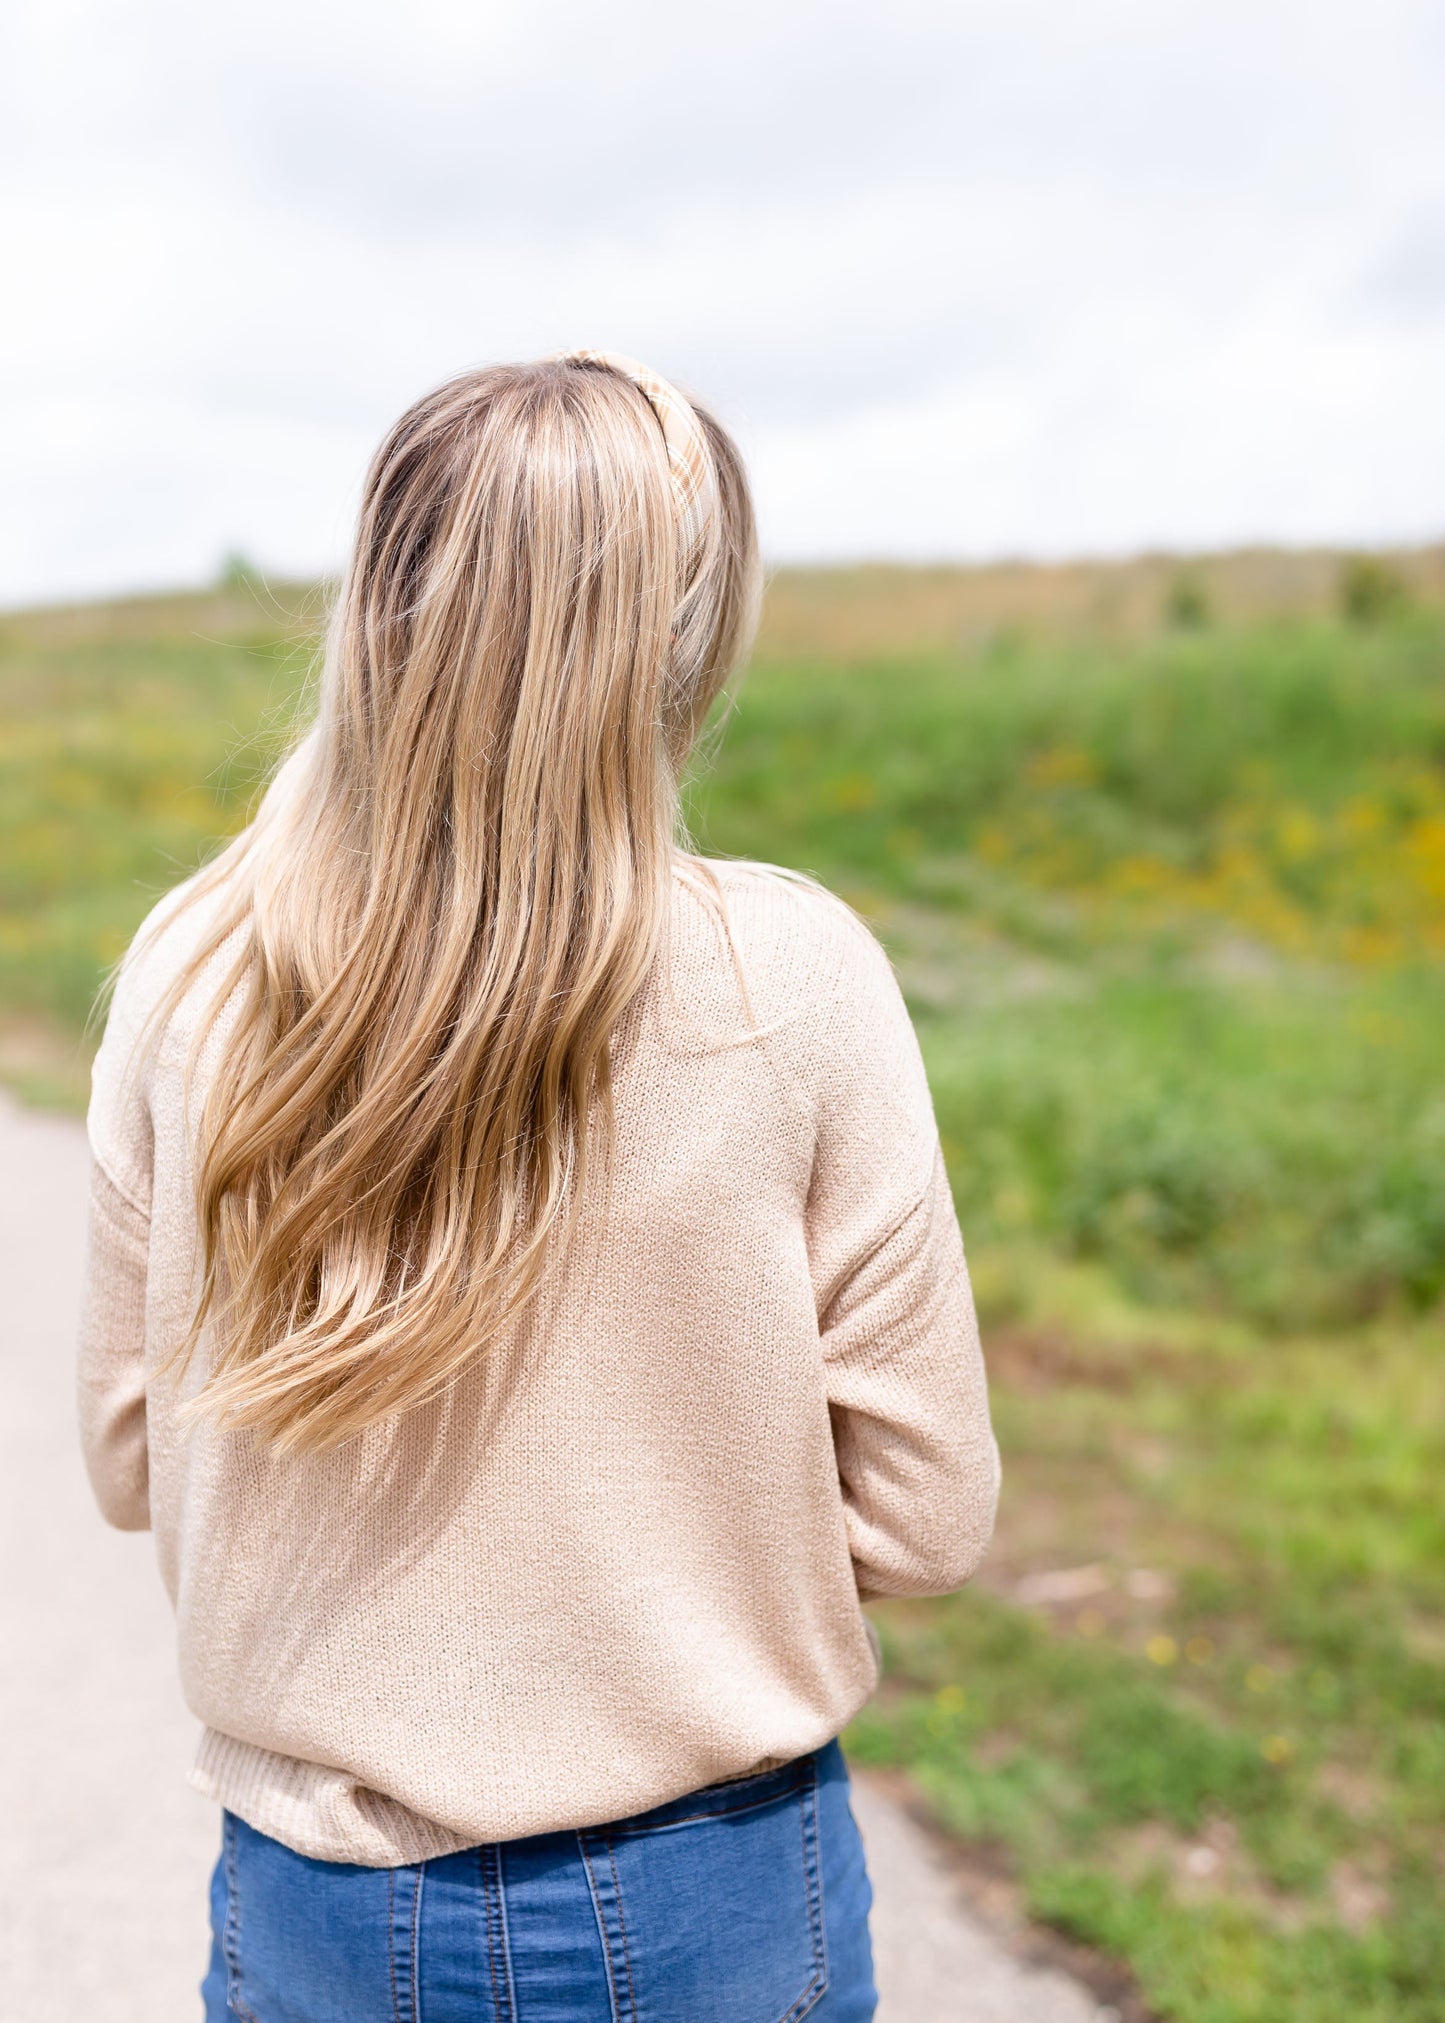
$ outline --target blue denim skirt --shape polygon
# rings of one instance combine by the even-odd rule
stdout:
[[[378,1869],[306,1859],[227,1813],[211,1894],[213,1952],[203,1989],[206,2023],[675,2023],[869,2023],[876,2006],[868,1926],[871,1893],[841,1752],[836,1742],[779,1770],[709,1788],[615,1824],[477,1847],[408,1867]]]

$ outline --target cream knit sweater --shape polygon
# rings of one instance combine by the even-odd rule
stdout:
[[[151,1530],[177,1615],[183,1691],[205,1730],[193,1779],[244,1819],[303,1854],[388,1867],[495,1840],[605,1821],[821,1746],[863,1705],[878,1675],[859,1595],[922,1595],[955,1589],[975,1570],[991,1533],[999,1474],[965,1262],[918,1048],[886,955],[843,904],[764,868],[717,863],[721,908],[689,859],[678,860],[668,949],[617,1044],[614,1157],[587,1200],[573,1247],[516,1333],[437,1400],[321,1458],[275,1460],[246,1433],[178,1432],[174,1406],[201,1381],[205,1347],[180,1391],[154,1374],[184,1329],[198,1279],[190,1149],[194,1115],[227,1023],[211,1034],[186,1117],[180,1071],[205,981],[189,996],[143,1074],[125,1074],[145,1014],[197,939],[205,903],[184,910],[123,972],[95,1068],[89,1121],[94,1193],[79,1382],[83,1443],[97,1499],[112,1524]]]

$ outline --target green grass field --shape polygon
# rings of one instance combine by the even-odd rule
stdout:
[[[1445,2010],[1445,845],[1445,616],[1434,593],[1362,595],[1342,618],[1322,563],[1292,604],[1203,563],[1188,574],[1039,572],[994,623],[981,580],[932,571],[784,577],[775,587],[756,665],[689,809],[701,845],[812,869],[864,910],[895,955],[923,1039],[983,1317],[1006,1474],[998,1544],[976,1587],[949,1602],[880,1608],[889,1680],[850,1738],[856,1756],[905,1770],[938,1818],[1039,1916],[1128,1963],[1153,2013],[1185,2023],[1436,2023]],[[261,600],[241,588],[212,595],[0,622],[0,1070],[37,1097],[74,1101],[85,1059],[81,1027],[98,978],[152,899],[243,813],[306,682],[316,605],[300,594]]]

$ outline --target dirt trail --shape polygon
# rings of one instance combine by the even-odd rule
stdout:
[[[217,1836],[216,1813],[184,1781],[196,1733],[176,1685],[169,1618],[147,1537],[111,1533],[94,1512],[72,1434],[72,1354],[84,1236],[85,1144],[74,1122],[24,1113],[0,1093],[0,1258],[5,1410],[0,1425],[4,1518],[0,1539],[0,1616],[10,1657],[0,1678],[0,1735],[5,1803],[0,1812],[0,1979],[6,2016],[27,2023],[197,2023],[197,1987],[207,1948],[205,1888]],[[874,1926],[884,2023],[1100,2023],[1111,2014],[1073,1981],[1023,1966],[966,1908],[927,1835],[879,1788],[859,1783],[857,1803],[876,1883]]]

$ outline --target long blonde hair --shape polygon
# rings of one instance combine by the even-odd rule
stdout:
[[[198,1046],[227,1002],[235,1013],[202,1108],[196,1182],[204,1276],[184,1364],[208,1322],[216,1345],[195,1406],[284,1450],[320,1450],[428,1398],[494,1342],[535,1291],[549,1245],[567,1230],[586,1165],[589,1128],[611,1129],[610,1041],[657,960],[670,893],[681,768],[710,706],[745,647],[757,611],[757,544],[745,475],[731,438],[702,410],[681,405],[708,465],[704,512],[686,526],[659,407],[620,363],[587,355],[465,373],[416,402],[386,435],[368,472],[355,544],[329,633],[316,718],[276,775],[255,821],[202,876],[196,891],[222,889],[223,907],[165,1001],[172,1009],[225,939],[239,931],[239,951],[194,1040]]]

